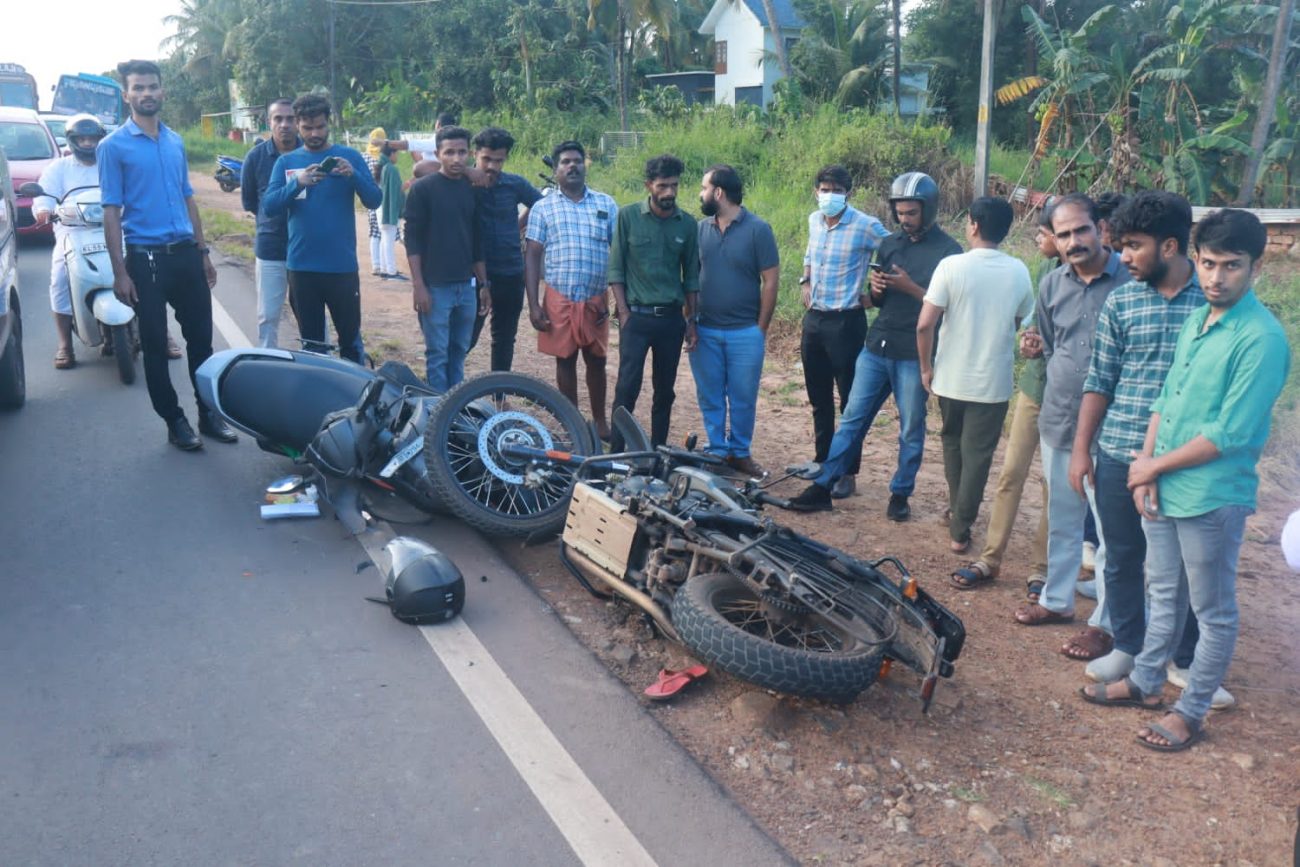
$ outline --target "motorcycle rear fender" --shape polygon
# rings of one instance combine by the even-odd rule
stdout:
[[[101,289],[96,291],[90,300],[92,312],[97,321],[111,327],[126,325],[134,319],[134,309],[118,300],[112,289]]]

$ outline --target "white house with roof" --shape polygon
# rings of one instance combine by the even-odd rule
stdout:
[[[765,108],[772,102],[772,86],[783,76],[777,56],[775,43],[763,0],[716,0],[700,28],[699,33],[714,37],[714,99],[717,104],[749,103]],[[778,20],[778,29],[788,51],[797,40],[806,23],[795,10],[791,0],[770,0]]]

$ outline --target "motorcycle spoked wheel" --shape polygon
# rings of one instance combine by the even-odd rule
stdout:
[[[135,381],[136,375],[135,354],[131,331],[131,324],[111,326],[110,331],[113,353],[121,382],[126,385],[130,385]]]
[[[521,374],[495,372],[464,381],[446,393],[434,409],[425,434],[425,459],[432,486],[442,504],[467,524],[489,535],[516,536],[557,533],[563,526],[574,481],[573,471],[563,467],[550,469],[546,478],[531,483],[526,477],[527,465],[502,455],[501,448],[509,444],[588,455],[595,451],[589,428],[578,409],[553,387]]]
[[[868,645],[810,613],[781,615],[739,578],[726,573],[707,573],[690,578],[676,593],[672,607],[672,621],[684,644],[705,661],[758,686],[783,693],[842,704],[851,701],[877,680],[884,657],[884,644]]]

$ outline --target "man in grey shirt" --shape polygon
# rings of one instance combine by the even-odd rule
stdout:
[[[1073,621],[1075,587],[1081,565],[1084,520],[1093,496],[1089,487],[1087,500],[1075,493],[1069,482],[1068,470],[1077,419],[1100,310],[1109,293],[1129,279],[1119,255],[1103,246],[1095,204],[1084,194],[1070,194],[1053,204],[1051,227],[1064,263],[1041,279],[1035,318],[1040,336],[1022,338],[1022,353],[1027,357],[1043,356],[1046,360],[1046,383],[1039,424],[1043,470],[1048,488],[1048,569],[1046,582],[1037,596],[1015,611],[1016,620],[1026,626]],[[1108,653],[1104,592],[1099,581],[1097,605],[1086,633],[1070,640],[1061,652],[1079,659],[1075,644],[1085,641]],[[1099,573],[1104,569],[1104,529],[1098,521],[1099,544],[1096,567]]]

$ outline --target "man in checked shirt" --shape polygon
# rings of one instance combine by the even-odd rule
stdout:
[[[825,462],[835,430],[836,410],[835,389],[838,389],[840,411],[845,409],[852,386],[857,359],[865,340],[867,325],[864,300],[869,260],[889,232],[879,220],[850,206],[846,201],[852,189],[852,178],[845,166],[829,164],[817,173],[813,187],[818,209],[808,216],[809,235],[800,282],[803,303],[807,311],[803,319],[800,350],[806,389],[812,408],[815,443],[814,462]],[[834,482],[830,496],[839,499],[852,495],[861,460],[860,445],[850,458],[846,473]]]
[[[538,350],[556,358],[557,388],[577,406],[577,360],[580,350],[584,360],[593,422],[602,440],[608,441],[610,433],[606,412],[606,359],[609,341],[609,314],[606,274],[618,209],[612,197],[587,187],[585,150],[576,140],[557,144],[552,154],[558,191],[539,200],[530,212],[526,233],[525,286],[530,319],[538,333]]]

